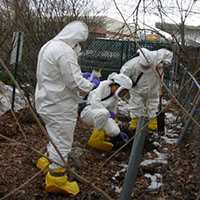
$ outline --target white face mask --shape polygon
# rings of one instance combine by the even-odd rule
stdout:
[[[77,45],[75,45],[73,49],[76,53],[78,57],[81,55],[81,47],[78,43]]]

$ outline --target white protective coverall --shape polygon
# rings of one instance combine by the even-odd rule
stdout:
[[[79,92],[83,92],[87,93],[94,87],[89,81],[82,77],[80,67],[77,62],[77,57],[80,51],[79,42],[87,41],[88,33],[88,28],[85,23],[78,21],[74,21],[65,26],[58,35],[44,45],[39,52],[37,68],[37,84],[35,94],[35,105],[37,111],[45,123],[48,134],[58,148],[65,160],[67,161],[68,154],[72,147],[74,131],[77,119],[77,113],[79,97]],[[47,149],[50,158],[58,163],[63,164],[62,160],[51,143],[49,143]],[[53,169],[59,166],[53,163],[49,167]]]
[[[119,98],[117,94],[123,89],[127,89],[129,90],[132,86],[132,81],[128,77],[123,74],[112,73],[108,78],[108,80],[102,81],[98,87],[95,90],[91,91],[88,97],[88,103],[89,105],[85,107],[81,113],[81,119],[86,123],[93,126],[98,129],[102,129],[105,130],[106,134],[109,136],[113,137],[117,136],[120,132],[120,131],[119,127],[115,121],[115,120],[110,117],[110,112],[115,112],[115,114],[117,110],[117,106]],[[114,82],[119,84],[120,86],[115,93],[116,94],[111,95],[111,89],[110,85]],[[105,100],[103,99],[106,98]]]
[[[142,71],[143,73],[136,86],[130,91],[131,97],[129,102],[130,106],[130,112],[131,118],[133,118],[147,115],[150,118],[155,118],[158,111],[159,100],[160,86],[160,78],[162,78],[163,72],[163,63],[170,64],[173,57],[173,53],[165,49],[162,49],[154,51],[150,51],[147,49],[143,48],[137,52],[139,52],[139,56],[135,57],[124,64],[121,69],[120,72],[130,77],[134,84]],[[146,70],[141,66],[152,66]],[[142,51],[144,54],[143,56]],[[145,56],[147,59],[146,61]]]

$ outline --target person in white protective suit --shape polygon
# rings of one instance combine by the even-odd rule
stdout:
[[[120,98],[125,97],[128,93],[132,86],[132,82],[130,78],[123,74],[112,73],[108,78],[108,80],[102,81],[96,89],[90,92],[87,101],[87,105],[81,113],[81,117],[82,121],[89,125],[93,126],[94,128],[88,142],[88,145],[96,149],[105,151],[109,151],[118,144],[119,146],[119,142],[124,142],[128,140],[128,136],[124,133],[120,132],[119,126],[114,119],[116,115],[117,108],[117,104]]]
[[[160,84],[162,83],[160,81],[163,77],[163,68],[168,67],[171,62],[174,54],[170,51],[165,49],[160,49],[155,51],[151,51],[145,48],[141,48],[143,49],[138,50],[139,56],[133,58],[124,64],[121,69],[120,72],[130,77],[133,82],[133,87],[131,91],[130,90],[131,97],[129,102],[130,106],[130,114],[132,119],[129,127],[132,129],[136,129],[137,124],[139,117],[148,115],[149,121],[148,128],[152,131],[157,130],[157,115],[159,103]]]
[[[88,28],[86,24],[80,21],[75,21],[66,25],[61,32],[43,46],[40,51],[38,56],[37,73],[37,84],[35,94],[35,105],[38,113],[44,122],[49,136],[60,152],[67,163],[68,155],[72,147],[74,131],[77,119],[77,112],[79,99],[80,95],[86,95],[93,88],[93,84],[89,81],[82,77],[80,66],[79,66],[77,61],[81,48],[79,43],[87,40],[88,36]],[[63,162],[53,145],[50,142],[47,147],[47,153],[49,157],[53,162],[49,163],[48,160],[43,157],[38,160],[37,167],[43,170],[49,165],[48,172],[45,179],[46,187],[45,186],[47,192],[58,192],[76,195],[79,191],[78,185],[75,181],[71,182],[69,181],[64,168],[63,168],[58,165],[64,166]]]

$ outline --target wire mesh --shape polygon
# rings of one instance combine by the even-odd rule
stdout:
[[[106,78],[109,73],[114,72],[119,72],[122,65],[127,61],[132,58],[133,58],[136,53],[137,47],[136,48],[136,43],[132,41],[117,40],[99,39],[96,39],[88,41],[88,45],[87,47],[83,52],[79,60],[80,65],[81,65],[83,70],[97,69],[101,70],[103,78]],[[156,42],[152,43],[144,41],[141,41],[140,44],[141,47],[145,47],[151,50],[155,50],[169,46],[169,44]]]

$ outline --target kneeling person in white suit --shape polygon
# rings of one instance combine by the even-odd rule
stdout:
[[[102,81],[100,84],[95,90],[91,91],[88,97],[87,102],[88,105],[85,107],[81,113],[81,119],[89,125],[95,126],[88,142],[88,145],[96,149],[101,150],[108,151],[112,149],[114,145],[116,145],[118,141],[126,141],[129,137],[124,133],[120,132],[120,128],[114,119],[116,115],[116,111],[117,105],[119,98],[126,96],[132,87],[132,82],[130,78],[123,74],[112,73],[108,78],[108,80]]]

